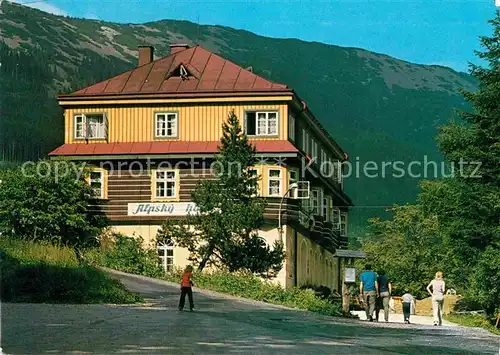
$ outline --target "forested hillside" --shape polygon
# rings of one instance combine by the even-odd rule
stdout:
[[[170,43],[198,44],[245,67],[252,66],[255,73],[290,86],[296,90],[331,134],[349,154],[351,163],[372,161],[376,163],[400,161],[407,162],[441,159],[434,140],[437,125],[445,123],[453,117],[455,108],[467,109],[463,99],[458,92],[459,88],[475,90],[475,81],[469,76],[444,67],[418,65],[360,49],[341,47],[292,39],[273,39],[221,26],[200,26],[184,21],[166,20],[143,24],[121,24],[56,16],[33,9],[3,1],[0,10],[1,45],[0,50],[1,73],[0,92],[0,159],[20,161],[42,157],[63,141],[63,118],[54,96],[59,92],[65,93],[127,70],[137,64],[136,50],[139,45],[154,45],[157,56],[166,55]],[[415,197],[418,177],[393,178],[390,166],[385,177],[372,178],[351,176],[346,183],[346,189],[356,205],[351,216],[351,235],[360,232],[366,218],[384,213],[384,206],[409,201]],[[416,167],[415,173],[424,172]]]

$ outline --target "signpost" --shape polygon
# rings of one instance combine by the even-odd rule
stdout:
[[[354,268],[345,268],[344,276],[345,274],[344,282],[347,283],[355,283],[356,281],[356,269]]]

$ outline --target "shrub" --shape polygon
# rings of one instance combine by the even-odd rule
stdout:
[[[87,265],[79,265],[72,249],[53,246],[47,243],[28,242],[4,237],[0,237],[1,263],[0,268],[1,300],[12,302],[33,302],[38,303],[42,302],[59,303],[132,303],[140,301],[140,297],[127,291],[121,283],[96,269]]]
[[[141,237],[128,237],[121,234],[112,233],[110,237],[111,241],[102,242],[102,247],[99,249],[91,249],[85,253],[87,260],[92,264],[107,267],[125,272],[153,277],[160,277],[164,275],[164,271],[158,264],[156,250],[145,248]]]
[[[204,273],[194,272],[193,279],[195,286],[215,291],[249,299],[311,311],[326,315],[335,316],[342,316],[341,305],[316,296],[315,290],[295,288],[283,289],[280,285],[271,283],[267,281],[263,281],[259,278],[251,274],[242,272],[235,273],[231,273],[224,271],[218,271],[211,273]],[[179,282],[181,277],[182,270],[178,269],[176,271],[163,277],[171,282]]]
[[[300,289],[310,289],[314,291],[316,296],[319,297],[321,297],[323,299],[328,299],[332,294],[331,289],[325,286],[321,285],[319,286],[307,284],[300,287]]]
[[[500,329],[495,328],[495,318],[488,318],[487,316],[476,314],[460,314],[452,313],[444,317],[448,320],[452,322],[457,323],[464,326],[473,327],[478,327],[486,329],[496,334],[500,334]]]

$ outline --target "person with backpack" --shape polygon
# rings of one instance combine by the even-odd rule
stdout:
[[[379,291],[377,279],[377,275],[372,269],[371,264],[365,264],[365,271],[361,273],[360,278],[360,297],[363,301],[365,309],[367,320],[371,322],[373,321],[373,314],[375,309],[375,305],[376,299],[379,295]]]

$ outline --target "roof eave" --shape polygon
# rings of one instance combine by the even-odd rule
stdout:
[[[260,90],[256,91],[252,90],[230,91],[218,91],[196,92],[155,93],[134,93],[126,94],[120,93],[98,94],[62,94],[57,96],[59,101],[99,100],[114,99],[120,100],[133,99],[181,98],[225,97],[232,96],[280,96],[293,95],[294,91],[287,88],[279,89]]]

